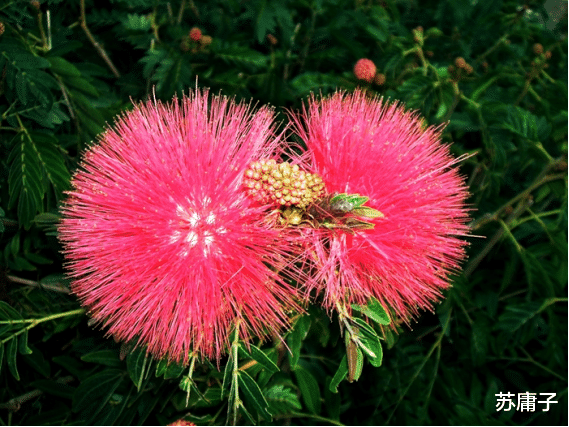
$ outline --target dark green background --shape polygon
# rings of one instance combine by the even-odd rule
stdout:
[[[120,111],[131,108],[131,100],[145,100],[155,87],[157,98],[167,100],[197,85],[240,98],[295,109],[312,91],[327,94],[338,88],[353,90],[357,85],[420,110],[429,124],[448,123],[443,136],[455,155],[474,154],[460,166],[470,185],[473,235],[465,268],[434,313],[425,313],[418,322],[385,340],[383,365],[376,369],[367,362],[358,383],[341,382],[336,395],[327,388],[346,350],[336,322],[314,306],[286,339],[297,356],[284,358],[277,374],[252,366],[241,386],[257,383],[263,396],[246,394],[245,406],[257,422],[278,424],[503,425],[567,425],[567,15],[557,15],[541,1],[471,0],[441,1],[291,1],[86,1],[84,15],[79,1],[42,1],[38,8],[31,1],[0,1],[0,18],[5,32],[0,37],[0,321],[1,361],[0,386],[0,424],[165,424],[190,413],[197,424],[224,424],[228,398],[219,396],[224,372],[204,362],[196,365],[193,379],[201,394],[193,391],[186,409],[184,388],[188,384],[177,367],[159,366],[104,337],[104,332],[90,328],[75,297],[68,295],[54,224],[58,221],[58,204],[82,151]],[[557,401],[546,413],[538,403],[536,412],[496,412],[496,392],[555,392]],[[370,58],[387,78],[382,86],[356,81],[351,69],[359,58]],[[213,40],[205,49],[189,42],[186,35],[196,25]],[[474,72],[458,76],[447,67],[462,56]],[[274,361],[277,353],[269,342],[261,348]],[[22,323],[22,319],[45,319],[41,324]],[[549,54],[535,54],[536,42]],[[422,25],[423,41],[412,30]]]

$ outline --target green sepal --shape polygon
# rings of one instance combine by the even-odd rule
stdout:
[[[369,218],[380,218],[384,217],[383,213],[378,210],[365,206],[358,206],[358,207],[353,208],[352,213],[358,216],[363,216]]]

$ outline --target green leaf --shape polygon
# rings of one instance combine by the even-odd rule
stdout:
[[[341,398],[337,391],[333,393],[330,388],[332,377],[327,376],[325,381],[324,396],[324,403],[329,417],[335,420],[339,420],[340,413],[341,409]]]
[[[45,59],[41,57],[33,55],[29,52],[21,50],[19,52],[12,55],[12,64],[18,68],[26,70],[50,67],[50,63]]]
[[[16,360],[18,348],[18,338],[12,338],[8,343],[6,353],[7,363],[9,370],[16,380],[20,381],[20,377],[17,368],[17,362]]]
[[[533,141],[544,141],[549,135],[551,128],[545,117],[539,117],[539,118],[528,111],[520,107],[509,105],[507,109],[507,117],[502,127],[527,139]]]
[[[155,375],[157,377],[164,376],[164,380],[178,378],[183,372],[185,367],[176,363],[171,363],[166,359],[161,359],[157,364]]]
[[[63,80],[65,84],[86,94],[91,96],[96,97],[100,96],[98,90],[90,83],[85,79],[81,77],[67,77]],[[77,100],[77,94],[74,90],[71,97]]]
[[[298,365],[294,372],[303,400],[308,410],[312,413],[319,414],[321,410],[321,396],[319,387],[317,382],[310,372]]]
[[[235,361],[234,361],[232,356],[230,356],[227,361],[224,371],[223,381],[222,386],[221,397],[223,398],[225,391],[229,389],[230,388],[230,384],[232,384],[232,378],[234,366]]]
[[[421,75],[418,74],[406,80],[398,89],[406,103],[406,107],[421,109],[428,112],[430,109],[430,105],[426,105],[428,100],[431,105],[436,89],[435,82],[432,78]]]
[[[544,304],[540,301],[528,301],[517,304],[511,304],[506,307],[504,312],[499,317],[496,327],[501,330],[507,331],[513,333],[535,316],[542,311]]]
[[[28,355],[32,354],[33,351],[28,347],[28,330],[26,330],[19,336],[18,340],[19,348],[18,346],[19,352],[20,354],[24,355]]]
[[[275,384],[264,393],[265,397],[269,405],[269,409],[273,415],[284,414],[301,410],[302,406],[298,399],[297,394],[289,388],[287,388],[282,384]]]
[[[10,193],[9,208],[13,207],[18,200],[18,214],[19,222],[27,228],[30,224],[35,215],[40,208],[44,194],[41,166],[36,152],[31,141],[22,133],[20,143],[15,145],[9,157],[9,161],[12,160],[9,176],[9,189]]]
[[[360,347],[366,354],[372,366],[377,367],[381,366],[383,357],[383,353],[381,343],[379,337],[375,334],[370,334],[366,331],[360,331],[359,339],[362,345]]]
[[[308,333],[310,326],[310,320],[309,316],[303,316],[298,319],[293,328],[293,331],[288,335],[287,340],[290,350],[289,356],[290,360],[291,368],[293,368],[297,365],[300,355],[302,342],[306,337]]]
[[[334,90],[339,87],[349,89],[356,86],[353,83],[342,77],[329,73],[325,73],[310,71],[300,74],[290,81],[290,86],[295,90],[295,96],[302,97],[316,91],[321,91],[325,94],[325,88],[329,91]]]
[[[99,350],[97,351],[91,352],[81,356],[81,360],[88,362],[96,363],[102,365],[117,368],[123,366],[123,361],[120,360],[119,353],[114,350]]]
[[[382,350],[379,337],[373,328],[361,319],[355,318],[351,320],[358,325],[357,339],[359,348],[367,355],[373,366],[380,366],[382,362]]]
[[[254,345],[250,345],[250,352],[246,353],[270,372],[275,373],[279,371],[278,366],[270,359],[268,357],[263,351]]]
[[[4,342],[3,344],[0,340],[0,374],[1,374],[3,358],[4,356]]]
[[[248,405],[254,408],[261,417],[268,421],[272,420],[272,416],[268,411],[268,404],[263,395],[260,388],[251,376],[245,371],[240,371],[239,374],[238,379],[240,390]]]
[[[81,74],[79,70],[72,64],[63,58],[59,57],[47,57],[46,59],[48,60],[51,66],[51,70],[58,75],[74,77],[79,77]]]
[[[355,304],[351,304],[353,309],[360,312],[369,318],[382,325],[388,325],[391,323],[391,319],[380,302],[375,299],[371,299],[366,306],[360,306]]]
[[[89,415],[94,416],[104,407],[123,380],[125,371],[117,369],[107,369],[95,374],[82,381],[75,391],[73,398],[72,408],[74,412],[79,412],[85,410],[91,411]]]
[[[127,19],[124,23],[125,28],[132,31],[147,31],[151,29],[152,20],[148,16],[144,15],[132,14],[128,14]]]
[[[239,410],[244,417],[247,421],[249,423],[253,425],[256,425],[257,423],[253,417],[246,408],[242,405],[240,405],[239,408]],[[230,423],[225,423],[228,424]]]
[[[52,183],[58,194],[60,194],[69,187],[70,174],[64,162],[64,159],[56,145],[57,141],[55,138],[47,134],[36,132],[32,132],[30,136],[34,144],[38,158],[50,182]]]
[[[85,365],[76,358],[69,356],[66,355],[62,356],[54,356],[51,360],[62,367],[67,371],[76,377],[80,377],[84,376],[84,371]]]
[[[146,372],[146,367],[148,360],[148,355],[145,349],[141,348],[137,348],[129,354],[126,359],[127,365],[127,370],[131,379],[136,386],[139,392]]]
[[[30,383],[31,386],[36,388],[44,392],[55,396],[60,397],[67,399],[72,399],[76,388],[59,382],[47,379],[40,379]]]
[[[4,301],[0,301],[0,320],[22,320],[23,318],[18,311],[17,311],[7,303]]]
[[[35,216],[33,221],[38,225],[46,226],[49,225],[54,225],[59,223],[61,219],[61,215],[47,212],[44,212],[39,214]]]
[[[215,53],[222,61],[232,65],[243,66],[253,70],[265,67],[269,58],[257,51],[253,50],[246,46],[236,44],[232,44],[217,49]]]
[[[50,377],[51,371],[51,366],[49,362],[45,359],[43,354],[36,348],[32,345],[29,346],[33,350],[31,354],[24,355],[21,359],[33,369],[39,373],[46,378]]]

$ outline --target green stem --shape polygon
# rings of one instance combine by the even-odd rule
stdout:
[[[434,386],[437,376],[441,355],[441,346],[437,346],[437,352],[435,360],[435,366],[433,370],[433,374],[429,383],[427,390],[422,412],[423,416],[427,413],[427,409],[428,405]]]
[[[476,61],[478,63],[500,46],[503,43],[507,41],[507,36],[508,38],[509,34],[506,34],[499,39],[497,41],[493,46],[488,49],[477,58]]]
[[[16,324],[29,323],[29,325],[1,341],[0,340],[0,345],[5,343],[28,330],[42,323],[64,317],[81,314],[85,314],[85,309],[81,308],[82,309],[78,309],[62,313],[53,314],[39,319],[30,319],[12,320],[0,321],[0,324],[8,324],[12,325]]]
[[[536,101],[541,103],[542,101],[542,99],[533,88],[533,87],[530,86],[528,89],[528,93],[532,95],[536,100]]]
[[[192,352],[191,356],[191,360],[189,370],[188,377],[190,381],[190,383],[187,391],[186,400],[186,408],[187,406],[188,408],[191,389],[191,385],[193,384],[193,378],[192,380],[195,364],[196,358],[197,356],[195,352]]]
[[[497,80],[502,76],[499,75],[495,75],[483,84],[476,89],[471,95],[471,100],[475,101]]]
[[[450,309],[445,322],[442,328],[442,330],[437,340],[433,345],[415,372],[410,381],[404,390],[399,397],[397,402],[394,407],[392,411],[385,422],[385,424],[389,424],[389,422],[395,413],[398,407],[401,403],[412,385],[417,378],[435,350],[441,345],[443,338],[448,330],[448,329],[452,315],[452,309]]]
[[[507,224],[501,219],[498,220],[498,221],[502,227],[504,231],[504,232],[510,239],[514,244],[518,253],[523,253],[524,249],[517,241],[517,240],[513,235],[510,230]]]
[[[472,230],[476,230],[490,222],[497,220],[502,213],[505,210],[521,199],[527,198],[533,191],[550,181],[566,178],[566,173],[548,175],[549,171],[555,169],[564,162],[564,159],[560,157],[547,164],[534,181],[528,188],[515,196],[499,208],[492,214],[484,216],[474,221],[469,225]]]
[[[239,329],[240,325],[238,320],[236,325],[235,336],[231,351],[232,351],[233,365],[233,389],[234,393],[233,404],[233,421],[232,425],[237,425],[237,420],[238,410],[241,404],[239,397],[238,383],[239,371],[238,357],[239,343]]]
[[[550,76],[549,75],[546,71],[542,69],[541,72],[544,77],[552,83],[556,83],[556,81]]]
[[[531,363],[552,375],[560,379],[565,382],[567,382],[567,378],[564,377],[560,375],[554,371],[534,360],[531,356],[524,348],[520,348],[522,352],[526,355],[526,359],[512,358],[512,360]]]

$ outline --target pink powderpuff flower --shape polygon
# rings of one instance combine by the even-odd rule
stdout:
[[[377,69],[374,63],[369,59],[363,58],[358,60],[355,65],[353,71],[357,79],[365,81],[369,83],[373,81],[376,74]]]
[[[277,155],[283,142],[274,134],[272,109],[262,108],[253,114],[250,107],[216,95],[208,102],[208,92],[196,90],[180,102],[175,98],[171,104],[149,101],[120,117],[114,127],[103,133],[98,142],[87,150],[80,169],[72,179],[72,188],[62,209],[63,217],[59,231],[72,281],[72,289],[95,320],[109,329],[108,333],[120,341],[134,341],[156,357],[187,363],[191,352],[210,358],[219,358],[227,350],[229,334],[237,326],[243,340],[276,332],[288,325],[287,311],[299,309],[294,301],[295,291],[281,280],[276,272],[283,268],[283,253],[288,250],[277,229],[268,228],[265,221],[265,208],[247,197],[242,188],[243,172],[252,161]]]
[[[315,228],[307,227],[300,229],[306,238],[305,250],[301,258],[313,264],[315,272],[305,285],[306,294],[315,291],[323,294],[323,304],[327,309],[350,310],[350,303],[365,304],[372,297],[405,322],[416,316],[419,309],[432,309],[432,302],[441,298],[441,290],[448,287],[448,273],[458,269],[460,261],[465,257],[465,241],[459,238],[468,234],[468,210],[464,204],[469,192],[456,166],[462,159],[451,156],[448,146],[440,142],[441,128],[426,127],[417,114],[405,111],[400,105],[385,103],[380,97],[367,98],[365,92],[356,91],[352,94],[338,92],[322,101],[312,98],[300,116],[291,114],[296,131],[307,145],[303,168],[322,177],[328,194],[340,193],[355,194],[370,197],[366,205],[380,212],[385,216],[366,220],[374,226],[370,229]]]

